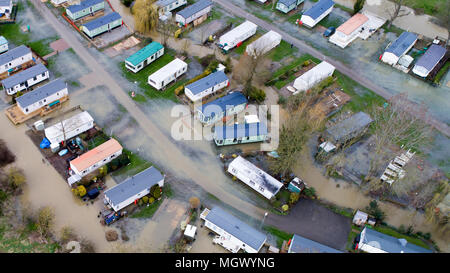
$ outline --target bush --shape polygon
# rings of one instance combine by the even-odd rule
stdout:
[[[199,59],[201,60],[199,61],[202,66],[206,68],[207,67],[214,61],[217,61],[214,54],[210,54],[205,56]]]
[[[277,103],[280,105],[285,105],[287,102],[287,100],[284,96],[280,95],[279,96]]]
[[[38,219],[37,226],[39,231],[42,236],[47,236],[53,226],[54,220],[54,213],[52,208],[48,207],[42,207],[38,212]]]
[[[385,216],[384,212],[380,209],[378,205],[376,200],[372,200],[369,205],[369,206],[366,207],[366,211],[371,215],[378,221],[382,222],[384,220]],[[403,229],[404,231],[404,226]],[[400,228],[402,228],[401,226]]]
[[[186,86],[182,85],[178,87],[174,90],[175,95],[178,95],[176,96],[180,95],[184,93],[184,87]]]
[[[303,191],[304,194],[309,197],[314,197],[316,194],[316,192],[314,188],[312,187],[308,188],[305,188]]]
[[[148,196],[144,196],[142,199],[142,201],[146,204],[148,204],[149,200]]]
[[[161,195],[161,191],[159,185],[154,185],[150,190],[151,195],[156,199],[158,199]]]
[[[106,230],[105,236],[107,241],[114,241],[118,240],[118,233],[114,230],[108,230],[107,232]]]
[[[296,203],[299,199],[299,193],[292,192],[291,194],[290,192],[290,196],[289,203],[292,204]]]
[[[126,7],[130,7],[132,2],[134,1],[132,0],[122,0],[122,2]]]
[[[224,72],[227,74],[231,72],[233,68],[232,66],[232,62],[230,57],[228,56],[225,62],[224,61],[224,66],[226,67]]]
[[[266,94],[264,90],[256,88],[257,87],[252,87],[250,92],[249,93],[249,98],[252,100],[257,101],[255,102],[260,103],[264,102],[265,98],[266,98]]]
[[[282,210],[285,212],[288,211],[289,207],[289,205],[285,204],[282,206]]]
[[[357,13],[363,8],[365,1],[365,0],[357,0],[354,5],[353,11],[355,15]]]
[[[303,62],[302,66],[305,67],[310,65],[310,61],[308,60],[307,60]]]
[[[149,205],[150,204],[154,203],[155,199],[154,197],[150,197],[148,200]]]
[[[142,199],[139,199],[138,204],[138,206],[143,206],[144,203]]]
[[[0,167],[2,167],[15,161],[16,158],[14,154],[10,151],[6,145],[3,140],[0,140]]]

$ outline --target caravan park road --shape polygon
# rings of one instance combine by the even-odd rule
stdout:
[[[42,3],[38,0],[31,0],[35,6],[42,14],[45,19],[56,31],[72,48],[75,52],[92,71],[97,84],[106,86],[112,96],[125,107],[128,112],[137,122],[149,139],[153,139],[157,141],[159,146],[164,148],[164,159],[170,161],[171,157],[182,163],[177,165],[185,175],[183,178],[190,179],[199,185],[206,191],[216,196],[220,196],[221,201],[250,216],[260,219],[265,211],[247,202],[240,199],[231,193],[224,190],[214,182],[215,178],[203,170],[194,165],[188,155],[182,152],[171,139],[162,132],[158,126],[152,122],[136,104],[122,89],[115,80],[89,52],[78,39],[75,32],[67,26],[59,21],[51,11]],[[223,170],[219,168],[216,174],[223,174]]]
[[[293,37],[273,24],[265,21],[249,13],[227,0],[212,0],[220,5],[231,13],[243,18],[250,20],[262,28],[275,31],[282,35],[283,39],[297,47],[301,50],[321,60],[328,62],[337,68],[340,72],[386,99],[389,99],[392,95],[386,90],[380,86],[359,74],[359,71],[356,71],[337,61],[328,57],[299,39]],[[447,124],[438,120],[430,116],[426,118],[425,122],[434,127],[446,136],[450,136],[450,129]],[[420,107],[415,108],[420,110]]]

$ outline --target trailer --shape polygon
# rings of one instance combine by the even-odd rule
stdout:
[[[265,54],[266,53],[280,44],[282,38],[280,34],[274,31],[269,31],[261,37],[247,46],[246,51],[247,54],[252,56],[256,58],[256,56]]]
[[[177,58],[175,59],[148,77],[148,84],[152,86],[158,90],[160,90],[179,77],[184,74],[187,70],[187,63]]]
[[[225,52],[223,53],[228,53],[231,49],[235,47],[239,47],[242,43],[244,41],[249,38],[255,34],[257,29],[257,25],[247,20],[243,23],[223,35],[219,39],[219,47]]]
[[[84,111],[67,119],[61,122],[56,123],[56,124],[45,129],[45,136],[52,144],[61,142],[69,139],[87,131],[92,128],[93,128],[94,124],[94,120],[90,114],[86,111]]]

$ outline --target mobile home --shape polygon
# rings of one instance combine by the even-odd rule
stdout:
[[[60,5],[68,1],[69,0],[51,0],[51,3],[56,6]]]
[[[96,12],[105,9],[105,5],[104,0],[86,0],[82,1],[78,4],[72,5],[66,8],[66,13],[69,18],[73,21],[77,20],[83,17],[88,15],[92,15]]]
[[[125,60],[125,67],[136,74],[138,72],[148,65],[160,57],[164,54],[164,47],[159,43],[154,41],[149,44],[132,55]]]
[[[302,24],[306,26],[311,28],[313,27],[329,14],[332,10],[335,3],[331,0],[320,0],[319,2],[315,3],[312,7],[302,14],[301,19]]]
[[[357,38],[358,38],[360,33],[365,26],[369,19],[367,16],[361,13],[356,14],[337,28],[335,33],[330,37],[329,41],[337,45],[342,48],[344,48],[350,43]]]
[[[182,6],[187,4],[187,0],[159,0],[155,2],[155,5],[158,7],[160,16],[161,15],[163,15],[169,12]]]
[[[186,27],[189,23],[194,22],[194,25],[196,20],[203,20],[200,18],[205,18],[210,12],[212,8],[213,3],[209,0],[199,0],[199,1],[185,8],[177,13],[176,14],[175,19],[181,26],[185,26]]]
[[[105,201],[117,212],[131,204],[135,201],[149,194],[152,187],[156,185],[160,187],[164,187],[164,177],[159,170],[152,166],[141,172],[105,191],[104,196]]]
[[[303,0],[278,0],[277,4],[276,5],[276,9],[284,13],[287,13],[294,9],[296,9],[298,5],[299,5],[305,1]]]
[[[293,87],[299,92],[308,90],[323,80],[330,76],[334,73],[335,67],[327,62],[323,61],[308,71],[297,78],[294,82]]]
[[[381,60],[386,63],[390,65],[396,65],[400,58],[406,54],[414,45],[419,37],[415,34],[410,32],[405,31],[391,44],[389,46],[383,54]]]
[[[10,50],[0,55],[0,74],[13,72],[13,71],[21,68],[25,64],[33,61],[32,53],[30,49],[24,45],[21,45]]]
[[[240,92],[232,92],[232,93],[205,104],[197,108],[197,117],[200,121],[200,122],[208,125],[214,123],[218,121],[224,117],[233,115],[239,113],[244,110],[247,106],[248,101],[244,95]]]
[[[123,24],[122,19],[119,13],[115,12],[110,13],[104,16],[93,20],[81,26],[82,31],[91,39],[99,35],[112,30],[113,29],[117,27],[119,27]]]
[[[0,37],[0,53],[4,53],[4,52],[8,51],[9,47],[8,49],[8,42],[5,37],[1,36]]]
[[[123,149],[119,142],[114,139],[110,139],[102,144],[87,152],[83,154],[75,159],[70,161],[70,169],[69,173],[72,177],[69,177],[68,181],[70,185],[76,182],[81,180],[81,178],[87,175],[97,169],[108,163],[122,154]]]
[[[8,95],[13,95],[18,92],[28,88],[49,78],[49,72],[43,64],[40,63],[36,65],[24,70],[9,77],[1,81],[3,87]]]
[[[237,144],[241,144],[259,142],[265,141],[268,135],[268,131],[266,125],[258,120],[255,122],[246,122],[243,124],[235,124],[228,126],[216,126],[215,128],[213,137],[214,141],[217,146],[223,146]]]
[[[219,47],[221,47],[225,53],[226,52],[227,52],[233,48],[241,45],[243,41],[244,41],[249,38],[255,34],[257,29],[257,25],[247,20],[243,23],[231,30],[226,33],[219,38]]]
[[[209,95],[213,94],[219,90],[229,86],[229,79],[223,71],[218,71],[213,73],[212,73],[205,77],[200,79],[195,82],[185,86],[185,93],[188,98],[193,102],[200,100],[205,97]]]
[[[45,137],[49,140],[51,144],[58,144],[65,140],[68,140],[93,128],[94,124],[94,120],[90,114],[86,111],[77,114],[63,121],[57,123],[45,129]]]
[[[265,172],[253,164],[242,157],[238,155],[229,165],[227,171],[231,174],[266,198],[270,199],[276,195],[283,185],[282,183]]]
[[[6,16],[4,17],[9,18],[10,18],[13,6],[13,4],[12,0],[0,0],[0,17]]]
[[[432,44],[416,63],[413,68],[413,73],[421,77],[426,78],[429,74],[436,66],[446,55],[447,54],[447,50],[443,47],[435,44]]]
[[[202,212],[200,217],[205,221],[205,226],[209,229],[218,234],[218,235],[214,240],[214,242],[222,246],[229,251],[236,254],[241,249],[248,253],[258,253],[267,240],[267,236],[261,232],[228,213],[219,207],[214,207],[212,210],[206,209]]]
[[[175,59],[148,77],[148,84],[152,86],[158,90],[160,90],[179,77],[184,74],[187,70],[188,64],[183,61],[177,58]]]
[[[40,87],[21,96],[16,99],[17,105],[22,112],[26,115],[31,113],[64,97],[68,95],[67,85],[64,81],[60,79],[56,79]]]
[[[249,55],[256,57],[260,55],[262,55],[268,52],[280,44],[282,38],[281,35],[274,31],[269,31],[255,41],[250,44],[246,47],[246,53]]]

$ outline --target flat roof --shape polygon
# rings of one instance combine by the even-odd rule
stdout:
[[[166,79],[168,75],[172,74],[180,69],[188,64],[178,58],[175,58],[175,59],[149,76],[149,79],[155,80]]]
[[[447,51],[444,47],[434,44],[432,44],[428,49],[423,56],[421,56],[415,65],[416,66],[421,66],[425,68],[429,71],[431,71],[436,65],[445,55]]]
[[[302,14],[302,15],[311,17],[314,20],[321,16],[324,12],[331,8],[335,3],[331,0],[320,0],[320,1],[313,5],[312,7]]]
[[[91,150],[83,154],[77,158],[69,162],[79,171],[80,172],[85,170],[94,164],[114,154],[122,149],[122,147],[118,141],[112,138],[111,139],[98,146]]]
[[[369,20],[369,19],[366,15],[359,13],[357,14],[356,14],[348,20],[338,27],[336,31],[342,32],[343,33],[347,35],[351,34],[354,31]]]
[[[393,54],[398,57],[399,57],[406,53],[406,51],[409,47],[415,43],[418,37],[416,34],[409,32],[404,31],[386,50],[386,52],[389,52]]]
[[[207,76],[196,81],[184,87],[190,90],[193,94],[194,95],[196,95],[211,87],[228,80],[228,78],[224,72],[223,71],[219,71],[212,73]]]
[[[65,82],[61,79],[57,79],[55,80],[50,82],[34,90],[24,94],[16,99],[16,100],[20,105],[20,106],[24,108],[34,103],[42,100],[66,88],[67,86]]]
[[[48,71],[48,69],[42,64],[40,63],[33,66],[13,75],[1,81],[2,84],[5,89],[13,87],[30,79],[35,77],[36,76],[44,73]]]
[[[72,5],[66,8],[68,10],[72,13],[75,13],[87,8],[88,8],[94,5],[104,2],[104,0],[83,0],[85,1],[81,1],[80,4]]]
[[[21,45],[10,50],[6,52],[1,54],[0,57],[0,65],[3,65],[8,63],[14,60],[15,59],[28,54],[31,54],[31,50],[27,47],[25,45]]]
[[[224,112],[226,111],[227,107],[229,108],[234,107],[238,105],[243,104],[248,102],[245,96],[240,92],[235,91],[225,96],[205,104],[200,107],[196,109],[201,111],[205,117],[213,117],[217,114],[219,114],[215,112],[219,109],[221,109],[223,113]]]
[[[153,41],[132,55],[127,58],[126,61],[130,63],[135,66],[136,66],[141,63],[146,59],[148,58],[163,48],[164,48],[160,43]]]
[[[159,182],[164,179],[164,177],[159,170],[152,166],[143,171],[131,177],[109,189],[104,192],[105,196],[109,198],[114,205],[117,205],[143,191],[150,188],[155,185]]]
[[[216,126],[215,128],[214,135],[215,139],[220,140],[248,137],[255,136],[267,135],[268,131],[267,132],[267,127],[264,123],[258,122],[251,123],[237,124],[226,126]]]
[[[105,25],[121,18],[120,14],[116,12],[112,12],[102,17],[100,17],[89,22],[83,25],[83,27],[84,27],[91,31]]]
[[[266,240],[267,236],[256,229],[245,223],[240,220],[232,215],[226,212],[220,207],[215,207],[206,215],[205,220],[206,220],[214,224],[252,248],[259,251],[262,246]]]
[[[342,253],[342,252],[317,242],[298,235],[294,233],[292,240],[291,239],[290,251],[296,253]]]
[[[186,19],[190,17],[196,13],[214,4],[209,0],[201,0],[189,6],[188,6],[182,10],[176,13]]]

